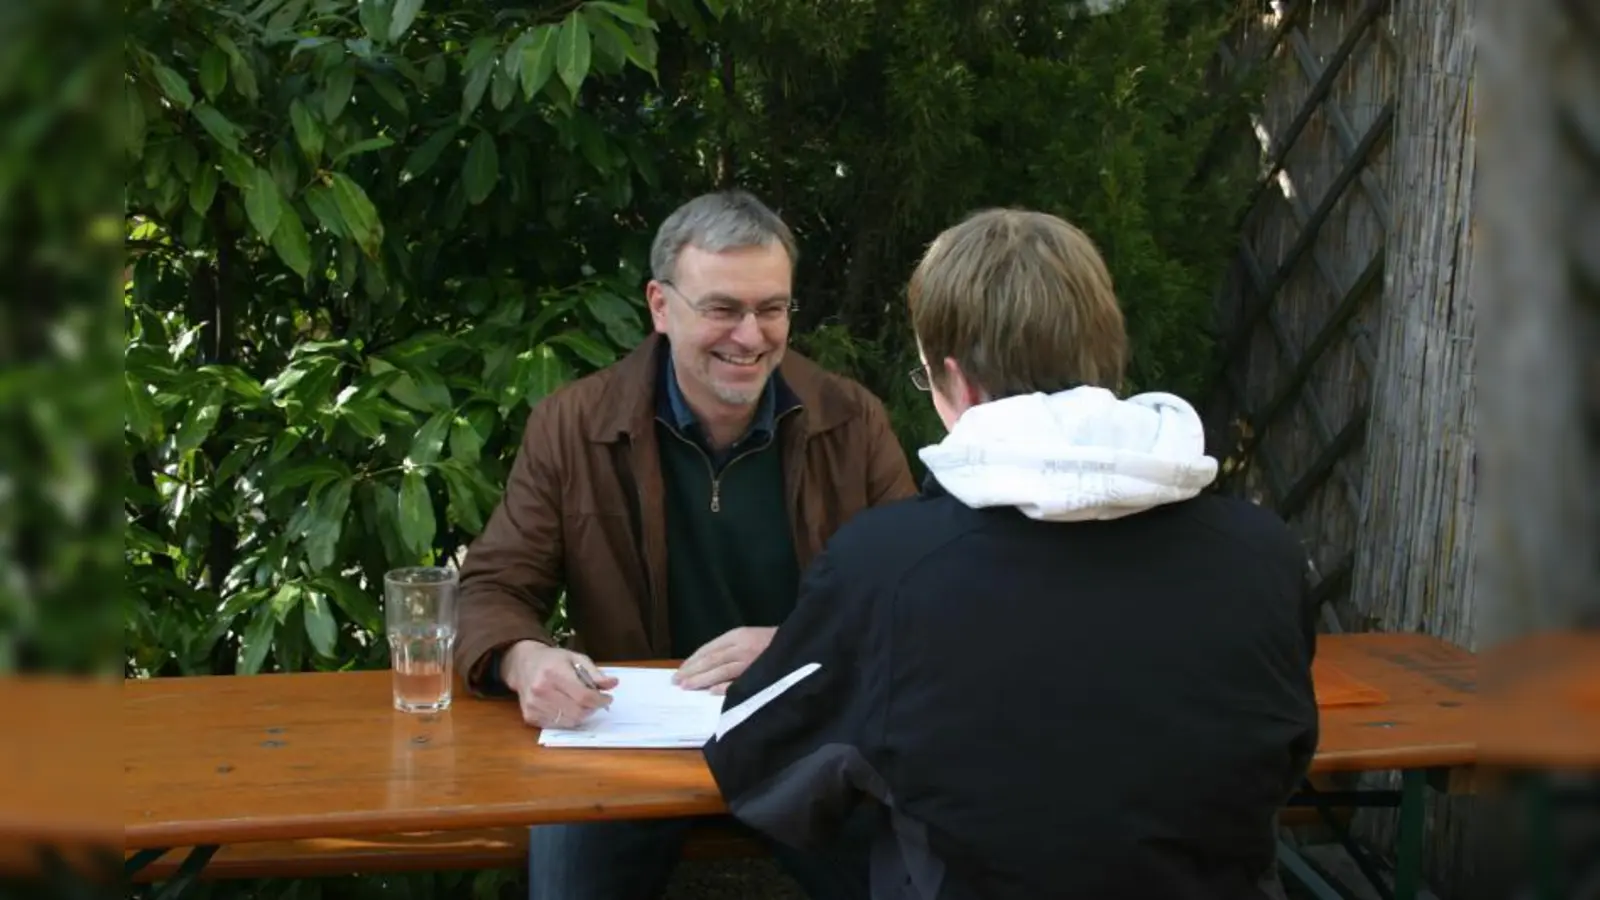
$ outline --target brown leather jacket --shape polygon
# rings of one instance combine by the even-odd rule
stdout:
[[[601,662],[664,658],[669,649],[664,492],[654,424],[661,338],[654,335],[614,365],[563,387],[531,409],[503,498],[462,564],[456,663],[472,692],[484,692],[484,669],[492,651],[523,639],[553,642],[545,624],[563,587],[575,636],[574,646]],[[779,434],[797,560],[803,570],[844,522],[862,509],[915,494],[907,462],[880,401],[859,384],[828,372],[790,349],[780,366],[782,378],[801,403],[800,411],[782,418]]]

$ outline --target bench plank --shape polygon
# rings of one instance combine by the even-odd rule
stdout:
[[[254,842],[221,847],[199,876],[204,880],[365,875],[424,871],[520,868],[527,864],[527,828],[505,828],[450,832],[429,832],[363,837]],[[694,826],[684,847],[683,858],[693,860],[751,858],[766,855],[766,847],[755,837],[731,824],[709,822]],[[153,862],[132,877],[135,883],[159,882],[173,876],[189,851],[179,847]]]

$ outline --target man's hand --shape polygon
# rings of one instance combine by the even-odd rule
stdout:
[[[586,656],[533,641],[522,641],[513,645],[502,660],[502,679],[518,696],[523,719],[528,725],[543,728],[572,727],[582,723],[595,710],[608,707],[613,699],[603,692],[615,687],[618,679],[606,675]],[[592,690],[584,685],[574,668],[575,664],[583,667],[600,690]]]
[[[777,630],[775,627],[740,627],[729,631],[702,646],[687,659],[674,675],[674,682],[685,688],[695,690],[708,689],[715,694],[724,694],[729,686],[771,642]]]

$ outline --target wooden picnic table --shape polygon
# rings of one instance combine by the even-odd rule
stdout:
[[[510,701],[480,700],[458,693],[453,709],[436,715],[405,714],[392,709],[388,671],[338,673],[176,678],[126,682],[122,704],[126,847],[128,851],[247,842],[506,827],[591,820],[717,815],[726,809],[699,751],[544,748]],[[1398,634],[1322,635],[1315,670],[1322,709],[1321,740],[1313,771],[1436,770],[1470,766],[1475,762],[1470,708],[1476,681],[1472,654],[1426,636]]]

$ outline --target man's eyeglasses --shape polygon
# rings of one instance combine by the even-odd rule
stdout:
[[[915,387],[920,391],[927,392],[931,390],[931,378],[926,366],[918,366],[908,373]]]
[[[748,315],[754,315],[760,324],[776,324],[784,321],[799,308],[794,301],[772,300],[751,307],[734,301],[720,299],[701,301],[690,300],[673,282],[662,280],[657,282],[670,288],[693,310],[702,318],[720,326],[736,326]]]

